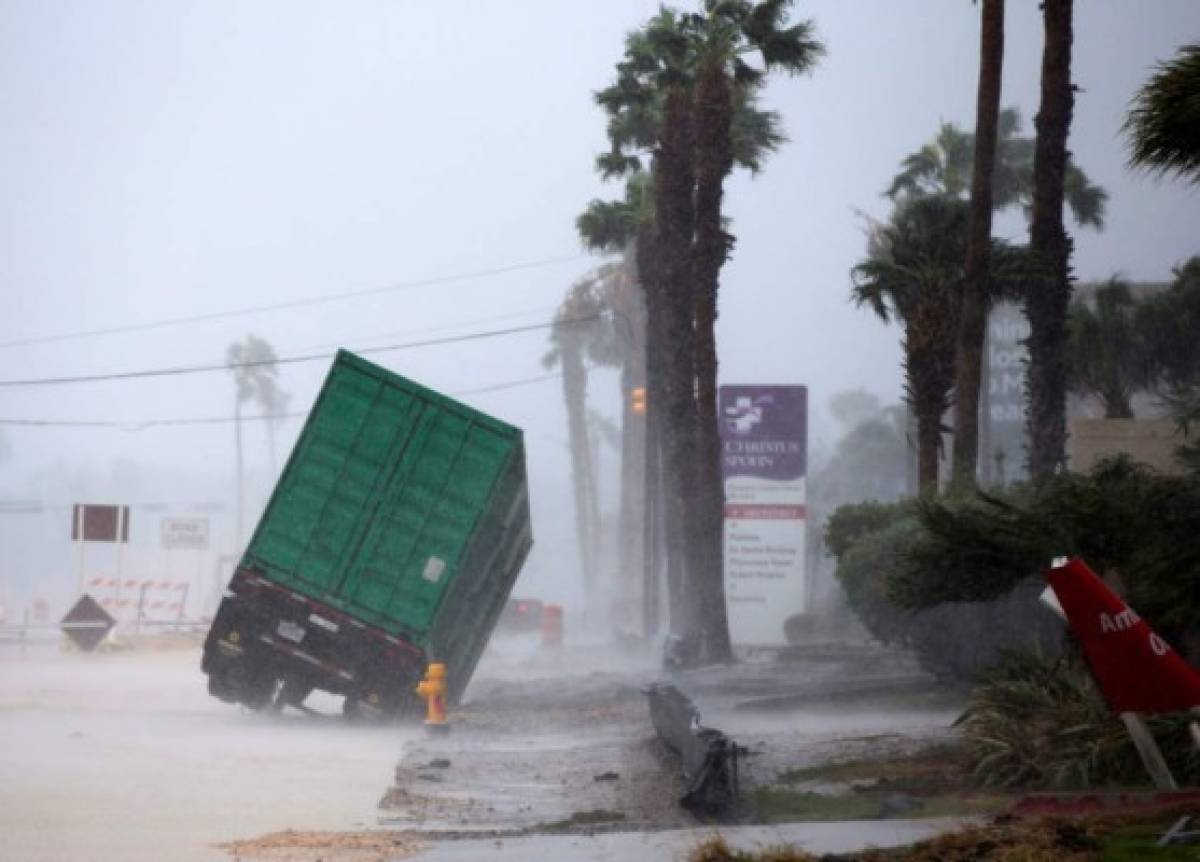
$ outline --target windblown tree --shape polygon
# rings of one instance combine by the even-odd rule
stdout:
[[[266,340],[249,333],[244,341],[231,344],[226,351],[226,363],[233,376],[235,387],[235,436],[237,483],[237,522],[236,527],[237,547],[241,547],[245,505],[244,482],[244,462],[242,442],[242,407],[244,402],[254,401],[258,406],[267,430],[268,455],[273,475],[275,471],[275,432],[291,397],[278,386],[277,356],[273,348]]]
[[[777,115],[757,108],[757,98],[769,71],[807,72],[821,51],[809,22],[788,24],[789,0],[767,0],[759,3],[706,0],[703,15],[663,9],[644,28],[630,35],[614,84],[596,95],[609,117],[610,151],[597,160],[606,178],[641,171],[649,154],[654,225],[645,238],[652,242],[653,278],[640,265],[651,328],[658,324],[668,360],[662,367],[666,408],[663,440],[670,483],[667,508],[677,526],[673,555],[683,558],[687,575],[686,602],[677,602],[682,633],[696,636],[706,659],[723,660],[731,655],[725,611],[722,550],[723,492],[715,398],[717,365],[714,333],[720,271],[734,243],[722,216],[723,181],[737,163],[757,171],[761,158],[782,142]],[[745,61],[753,53],[759,57],[761,69]],[[599,215],[603,206],[594,201],[588,212]]]
[[[1175,173],[1194,184],[1200,184],[1200,42],[1183,46],[1171,61],[1159,65],[1156,72],[1138,92],[1124,128],[1130,139],[1130,165],[1159,174]]]
[[[1200,351],[1196,347],[1196,333],[1200,331],[1200,255],[1173,269],[1174,278],[1168,290],[1148,297],[1138,304],[1136,326],[1143,343],[1154,380],[1154,387],[1191,441],[1176,453],[1186,466],[1200,474],[1200,440],[1194,431],[1200,427]]]
[[[936,491],[938,479],[938,457],[944,428],[942,418],[950,404],[963,291],[969,204],[948,196],[918,196],[899,204],[889,223],[874,226],[868,241],[868,257],[852,269],[852,297],[857,304],[867,306],[886,322],[897,320],[903,326],[902,347],[904,353],[905,395],[917,422],[918,486],[922,494]],[[1030,261],[1024,250],[993,239],[991,246],[992,273],[987,300],[1012,296],[1032,274]]]
[[[1133,418],[1131,399],[1135,392],[1147,387],[1151,381],[1151,370],[1136,322],[1136,304],[1128,284],[1114,277],[1096,290],[1090,302],[1078,296],[1069,307],[1068,318],[1069,386],[1075,393],[1097,397],[1103,405],[1105,418]]]
[[[587,360],[610,364],[614,361],[611,327],[605,317],[604,284],[615,268],[608,267],[575,283],[568,292],[556,313],[550,335],[551,349],[542,360],[545,367],[561,366],[564,402],[566,407],[576,518],[576,527],[584,585],[589,598],[593,598],[597,587],[600,533],[599,497],[595,461],[590,438],[587,402],[588,371]]]
[[[976,136],[944,122],[933,140],[903,160],[901,168],[884,194],[898,202],[920,196],[943,195],[964,200],[972,184],[990,178],[991,206],[972,216],[978,233],[986,219],[990,236],[991,212],[1018,207],[1029,217],[1032,212],[1035,139],[1022,136],[1020,111],[1010,107],[997,112],[993,129],[982,114],[991,111],[987,101],[999,99],[999,68],[1002,58],[1002,13],[985,7],[981,49],[981,73],[977,125],[984,136],[994,136],[994,145],[976,150]],[[960,479],[973,478],[978,457],[978,406],[986,315],[981,316],[977,304],[980,278],[987,278],[987,263],[976,259],[970,282],[976,285],[967,296],[958,362],[964,366],[956,370],[955,451],[955,473]],[[1108,192],[1093,183],[1067,156],[1064,185],[1065,199],[1078,226],[1103,229]],[[986,158],[992,152],[992,169],[976,168],[977,160]],[[975,249],[986,247],[981,240],[976,240]]]
[[[584,245],[595,252],[620,253],[632,287],[635,283],[641,295],[640,315],[629,314],[619,319],[633,330],[629,336],[640,348],[642,357],[628,356],[624,368],[628,371],[623,398],[627,403],[635,386],[646,388],[642,438],[643,458],[640,495],[643,524],[641,545],[644,604],[644,629],[648,634],[657,630],[660,559],[660,529],[665,530],[667,554],[668,608],[674,628],[682,626],[682,555],[685,542],[673,508],[662,506],[664,476],[661,467],[665,449],[663,413],[666,400],[667,341],[656,265],[655,230],[650,172],[637,165],[630,168],[623,199],[611,201],[593,200],[575,222]],[[623,491],[623,517],[630,514],[627,498]],[[623,549],[633,543],[622,542]],[[636,496],[631,487],[629,498]]]
[[[1074,104],[1074,92],[1070,77],[1071,64],[1073,0],[1043,0],[1044,41],[1039,112],[1035,120],[1037,132],[1034,160],[1030,248],[1047,273],[1036,288],[1027,292],[1024,304],[1030,327],[1027,375],[1030,476],[1036,481],[1045,480],[1065,462],[1067,368],[1065,351],[1067,310],[1071,295],[1070,255],[1073,246],[1062,222],[1068,160],[1066,147]]]
[[[884,194],[896,202],[912,197],[942,195],[966,200],[970,192],[973,175],[976,136],[950,123],[942,123],[935,138],[903,159],[900,170],[893,178]],[[1010,107],[997,112],[995,158],[992,174],[992,200],[994,212],[1017,207],[1028,217],[1032,215],[1033,195],[1033,165],[1037,139],[1021,135],[1022,119],[1018,108]],[[1068,153],[1064,183],[1064,199],[1078,225],[1099,230],[1104,228],[1108,196],[1107,191],[1092,182],[1085,172],[1075,164]]]

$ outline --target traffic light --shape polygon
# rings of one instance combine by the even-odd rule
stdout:
[[[634,387],[631,392],[631,405],[633,414],[644,415],[646,412],[646,391],[644,387]]]

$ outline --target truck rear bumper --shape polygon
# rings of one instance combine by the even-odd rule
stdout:
[[[411,643],[349,617],[317,601],[280,586],[248,570],[239,570],[231,581],[227,597],[223,599],[205,643],[201,669],[210,677],[209,691],[221,699],[259,708],[272,703],[299,701],[314,687],[360,701],[392,715],[416,701],[413,689],[427,665],[424,651]]]

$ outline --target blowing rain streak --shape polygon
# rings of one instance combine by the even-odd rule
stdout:
[[[1200,851],[1200,540],[1200,7],[1190,0],[863,4],[816,0],[624,0],[508,3],[59,3],[13,0],[0,7],[0,278],[7,300],[0,336],[0,859],[348,862],[567,859],[644,862],[1185,859]]]

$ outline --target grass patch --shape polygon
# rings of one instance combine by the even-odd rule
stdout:
[[[873,786],[886,786],[893,790],[915,793],[935,793],[952,789],[962,789],[970,784],[970,769],[969,752],[964,745],[945,744],[931,747],[910,756],[825,763],[803,768],[791,769],[781,773],[778,780],[785,784],[801,784],[807,782],[869,783]]]
[[[729,847],[724,838],[718,835],[708,839],[691,851],[687,857],[687,862],[818,862],[818,857],[796,848],[781,846],[752,851],[744,851]]]
[[[824,862],[1144,862],[1197,862],[1200,858],[1200,845],[1181,845],[1159,848],[1154,844],[1182,813],[1199,813],[1184,807],[1177,810],[1106,815],[1073,819],[1025,820],[1002,816],[989,825],[963,828],[905,847],[869,850],[818,857]],[[794,848],[780,847],[749,851],[730,848],[724,838],[718,835],[696,847],[688,857],[688,862],[814,862],[818,858]]]
[[[879,815],[879,803],[865,795],[851,793],[835,795],[796,790],[775,786],[756,788],[751,797],[754,812],[759,819],[769,822],[802,821],[824,821],[874,819]]]
[[[620,822],[626,820],[626,815],[621,812],[598,809],[574,812],[570,817],[562,820],[547,822],[534,827],[533,832],[571,832],[592,827]]]
[[[1153,826],[1136,826],[1116,830],[1102,839],[1101,862],[1185,862],[1195,862],[1200,859],[1200,845],[1176,844],[1165,847],[1156,847],[1155,843],[1172,823],[1164,822]]]
[[[774,785],[756,789],[751,795],[751,804],[757,818],[766,822],[863,820],[895,818],[913,819],[958,816],[991,815],[999,813],[1012,803],[1011,797],[1003,794],[953,793],[908,798],[916,803],[913,807],[896,810],[888,804],[895,791],[859,791],[841,794],[825,794]]]

